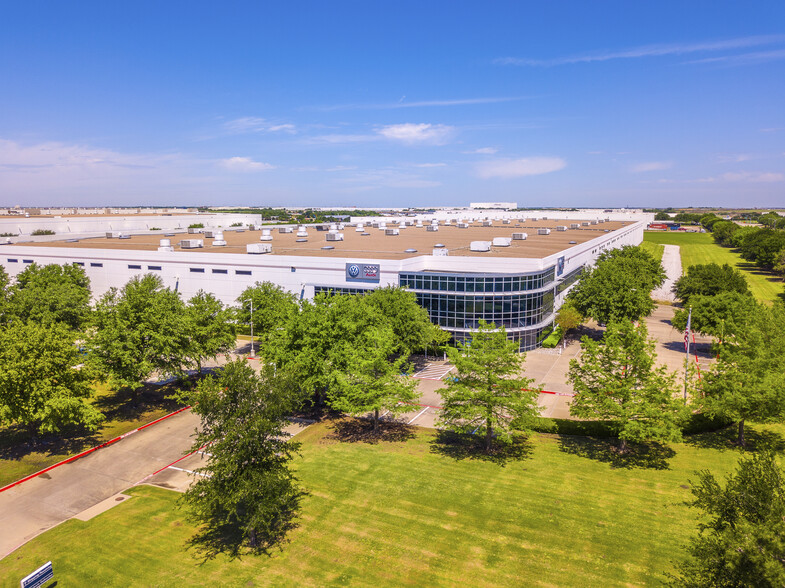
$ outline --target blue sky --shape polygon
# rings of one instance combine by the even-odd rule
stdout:
[[[33,2],[4,2],[0,28],[0,205],[229,205],[402,206],[461,205],[480,200],[515,200],[522,206],[785,206],[785,2],[403,2],[399,1],[173,2]]]

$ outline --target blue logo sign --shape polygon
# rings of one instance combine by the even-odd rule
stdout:
[[[350,277],[355,278],[359,277],[360,271],[360,267],[356,264],[352,264],[347,267],[347,273]]]
[[[380,282],[380,266],[376,264],[347,263],[345,273],[347,282],[348,281]]]

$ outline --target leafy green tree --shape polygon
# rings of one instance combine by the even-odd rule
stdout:
[[[393,329],[382,320],[376,324],[362,331],[347,350],[350,354],[347,359],[345,371],[338,371],[328,398],[333,409],[357,415],[373,412],[373,430],[378,433],[380,411],[385,410],[393,414],[409,412],[412,404],[418,400],[417,381],[403,374],[408,355],[392,356],[398,347]],[[368,307],[373,312],[379,312],[374,307]]]
[[[200,289],[188,302],[185,307],[186,328],[185,333],[188,339],[186,361],[195,365],[197,370],[201,373],[203,360],[214,359],[219,353],[225,353],[232,350],[235,344],[235,332],[230,313],[216,297]]]
[[[713,213],[708,213],[700,218],[700,223],[706,230],[711,231],[714,225],[722,220],[717,216]]]
[[[506,439],[510,438],[513,430],[525,430],[539,413],[541,408],[537,405],[538,390],[532,388],[533,379],[520,376],[525,355],[519,352],[518,342],[507,339],[504,328],[496,330],[494,325],[480,321],[477,331],[473,332],[471,342],[458,342],[457,348],[449,347],[447,353],[457,372],[457,376],[447,381],[447,388],[442,391],[442,411],[439,420],[445,427],[464,432],[472,432],[484,428],[485,451],[490,452],[495,433]]]
[[[773,268],[775,272],[781,275],[785,278],[785,246],[777,254],[775,259]]]
[[[192,450],[199,450],[207,446],[210,456],[205,465],[196,470],[198,477],[181,498],[187,507],[190,519],[199,526],[189,543],[208,559],[222,553],[235,557],[245,554],[265,553],[285,540],[287,534],[296,526],[295,521],[303,494],[289,466],[300,445],[290,440],[284,430],[289,423],[286,417],[299,407],[300,400],[293,385],[279,369],[275,376],[269,366],[264,367],[259,375],[241,359],[225,365],[217,377],[209,376],[200,382],[194,390],[183,393],[181,400],[190,404],[200,420]]]
[[[392,286],[376,289],[365,296],[365,302],[380,311],[385,317],[387,322],[394,332],[396,340],[395,352],[409,356],[416,351],[425,350],[428,346],[439,347],[445,344],[449,340],[450,335],[431,322],[426,310],[418,304],[415,294],[399,287]]]
[[[689,558],[678,566],[678,575],[672,579],[671,585],[688,588],[723,587],[779,587],[785,585],[785,534],[782,529],[785,518],[785,474],[772,453],[765,452],[744,457],[739,461],[735,473],[728,476],[724,488],[710,471],[705,470],[699,473],[698,483],[692,485],[693,500],[691,506],[701,509],[707,521],[700,525],[698,534],[688,548]]]
[[[650,315],[654,308],[654,303],[651,298],[651,291],[662,284],[665,278],[665,273],[659,261],[638,247],[625,246],[619,249],[613,249],[600,255],[594,267],[584,271],[580,280],[567,297],[571,304],[584,316],[591,317],[603,324],[622,319],[635,320]]]
[[[259,340],[260,350],[276,347],[289,321],[298,310],[296,295],[270,282],[257,282],[254,286],[246,288],[237,299],[238,306],[236,312],[238,322],[249,325],[251,321],[251,301],[253,304],[253,318],[254,338]]]
[[[757,304],[751,294],[743,294],[737,291],[724,291],[712,296],[708,296],[697,294],[690,297],[689,302],[692,312],[691,330],[715,337],[721,342],[741,331],[749,327],[752,317],[757,310]],[[689,308],[676,309],[671,325],[680,332],[685,331],[689,313]]]
[[[87,401],[93,393],[92,376],[89,370],[80,365],[83,359],[75,343],[75,334],[63,323],[42,324],[15,322],[0,330],[0,423],[14,423],[27,427],[30,432],[54,433],[70,426],[80,426],[88,430],[95,430],[105,417]]]
[[[582,324],[585,319],[577,309],[570,304],[564,304],[559,310],[555,319],[556,324],[560,327],[562,334],[563,345],[566,349],[566,338],[569,331],[576,328]]]
[[[759,227],[749,226],[744,226],[735,231],[734,231],[730,239],[730,246],[741,249],[747,239],[752,238],[763,229]]]
[[[10,287],[8,309],[12,319],[48,324],[56,322],[65,324],[76,330],[82,329],[90,316],[90,283],[83,268],[69,264],[63,265],[52,264],[43,266],[33,263],[17,276],[14,284]]]
[[[6,314],[8,309],[8,305],[10,278],[2,266],[0,266],[0,326],[6,322]]]
[[[602,341],[594,341],[584,335],[582,339],[582,353],[579,359],[571,359],[568,378],[576,392],[569,409],[572,416],[607,421],[620,439],[620,452],[626,452],[628,442],[640,443],[653,441],[658,442],[678,441],[681,437],[680,424],[685,415],[685,404],[675,397],[677,393],[675,376],[662,367],[655,367],[654,341],[648,338],[645,323],[641,322],[637,328],[629,321],[609,324]]]
[[[136,402],[136,392],[155,371],[162,375],[180,373],[189,351],[185,307],[177,292],[163,287],[160,277],[150,274],[132,278],[121,290],[112,288],[97,303],[95,311],[95,331],[89,342],[90,351],[89,358],[101,376],[107,378],[114,388],[130,388]]]
[[[746,279],[742,273],[728,264],[719,265],[715,263],[688,266],[686,274],[680,277],[675,284],[676,297],[682,301],[685,305],[689,303],[691,297],[695,295],[713,296],[722,292],[732,291],[747,295],[749,291]]]
[[[782,420],[785,415],[785,372],[782,368],[782,359],[785,355],[785,304],[778,302],[771,307],[759,305],[748,327],[738,331],[732,341],[720,346],[718,360],[703,379],[702,396],[697,399],[703,411],[710,416],[724,418],[738,423],[738,444],[744,448],[746,442],[744,433],[745,421],[750,420],[765,422]]]
[[[732,221],[718,221],[712,225],[712,236],[716,243],[727,246],[732,246],[732,240],[733,234],[741,228],[738,224]]]
[[[664,212],[657,212],[655,215],[654,220],[657,221],[667,221],[671,219],[670,215],[668,213]]]
[[[741,254],[744,259],[749,261],[753,261],[759,266],[765,268],[772,268],[775,264],[777,255],[785,246],[785,231],[770,229],[767,228],[750,235],[744,240],[741,246]]]

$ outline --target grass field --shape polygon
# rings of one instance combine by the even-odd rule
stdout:
[[[661,261],[664,251],[664,245],[644,240],[640,246],[642,249],[650,254],[656,259]]]
[[[745,261],[735,250],[715,244],[710,234],[704,233],[644,231],[644,246],[672,244],[680,246],[682,265],[685,269],[691,265],[712,263],[723,264],[727,263],[741,270],[747,278],[750,289],[753,294],[759,301],[770,302],[779,299],[785,299],[785,283],[776,275],[758,268],[755,264]]]
[[[305,499],[300,523],[281,552],[231,561],[221,557],[202,564],[183,548],[192,530],[176,506],[178,493],[146,486],[130,489],[133,498],[87,522],[70,520],[40,536],[0,562],[0,586],[17,586],[21,576],[52,559],[59,586],[99,586],[417,585],[635,586],[658,585],[682,554],[682,546],[695,530],[696,513],[685,505],[696,470],[708,468],[721,476],[732,469],[739,455],[727,442],[733,431],[710,433],[634,461],[619,461],[605,443],[587,438],[534,435],[520,449],[521,456],[504,462],[485,460],[457,445],[441,444],[433,430],[416,428],[396,439],[374,444],[336,440],[330,423],[314,425],[302,433],[302,455],[295,464],[309,496]],[[781,446],[785,427],[751,427],[750,438],[776,438]]]
[[[159,387],[149,386],[140,392],[138,404],[133,405],[127,394],[110,391],[106,386],[96,385],[96,394],[92,401],[107,417],[99,430],[93,434],[67,434],[61,437],[53,436],[49,437],[43,436],[31,443],[28,433],[24,430],[13,427],[0,428],[0,487],[54,464],[80,452],[114,438],[175,410],[180,406],[166,397],[174,392],[170,385]]]

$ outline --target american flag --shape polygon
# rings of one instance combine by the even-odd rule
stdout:
[[[689,340],[691,333],[691,307],[690,307],[687,324],[686,326],[684,338],[685,350],[689,354]]]

